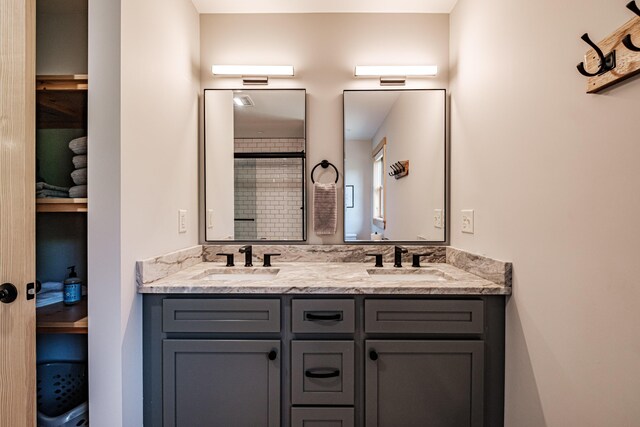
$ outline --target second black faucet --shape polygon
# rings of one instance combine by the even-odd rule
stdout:
[[[406,253],[409,251],[405,248],[400,246],[395,246],[394,255],[394,267],[398,268],[402,267],[402,254]]]
[[[245,254],[245,267],[251,267],[253,266],[252,261],[252,246],[250,245],[245,245],[239,249],[239,252]]]

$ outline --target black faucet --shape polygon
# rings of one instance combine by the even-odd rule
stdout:
[[[252,246],[250,245],[245,245],[239,249],[239,252],[245,254],[245,267],[251,267],[253,266],[252,261]]]
[[[395,246],[395,248],[394,267],[398,268],[402,267],[402,255],[403,253],[407,253],[409,251],[405,248],[400,246]]]

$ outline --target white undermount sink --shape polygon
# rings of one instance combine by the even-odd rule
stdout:
[[[192,279],[218,281],[262,281],[273,280],[277,275],[280,269],[260,268],[213,268],[215,269],[210,269]]]
[[[390,281],[397,282],[445,282],[451,280],[448,276],[440,270],[427,268],[419,269],[414,269],[367,269],[367,272],[370,278],[377,281],[386,282]]]

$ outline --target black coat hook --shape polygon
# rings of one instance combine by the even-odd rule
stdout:
[[[633,43],[631,35],[627,34],[623,40],[624,46],[628,49],[635,52],[640,52],[640,48]],[[633,0],[625,6],[637,15],[640,16],[640,9],[634,0]]]
[[[605,56],[602,50],[592,41],[587,32],[580,38],[585,42],[594,49],[599,58],[600,62],[599,70],[594,73],[587,72],[583,61],[577,67],[578,71],[583,75],[589,77],[594,77],[605,73],[612,70],[616,67],[616,59],[615,50]]]

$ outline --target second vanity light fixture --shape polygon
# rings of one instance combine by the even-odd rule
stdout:
[[[267,85],[269,77],[294,77],[294,67],[290,65],[212,65],[212,73],[218,77],[242,77],[244,85]]]
[[[406,79],[408,77],[429,77],[436,76],[439,68],[435,65],[413,65],[409,66],[405,65],[399,66],[355,66],[355,77],[380,77],[380,85],[384,86],[387,85],[405,85]]]

